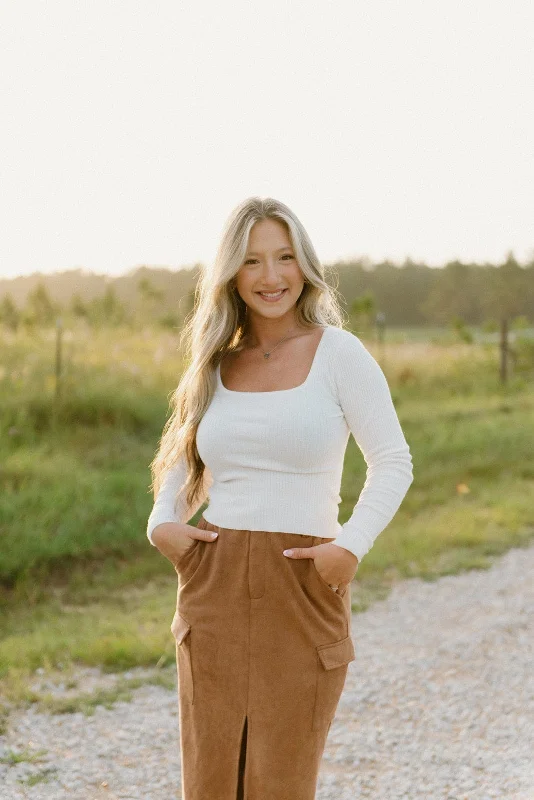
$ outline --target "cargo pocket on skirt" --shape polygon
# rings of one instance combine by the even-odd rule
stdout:
[[[336,642],[324,644],[317,646],[317,680],[312,722],[312,730],[319,731],[332,723],[345,682],[349,663],[355,659],[354,643],[350,635]]]
[[[194,697],[193,677],[191,655],[191,624],[186,620],[176,611],[170,627],[175,639],[178,676],[179,684],[179,691],[181,696],[192,704]]]

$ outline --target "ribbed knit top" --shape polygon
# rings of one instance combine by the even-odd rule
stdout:
[[[205,465],[203,494],[191,508],[183,501],[174,508],[176,493],[186,479],[185,459],[180,461],[165,473],[148,521],[147,536],[162,522],[188,522],[208,497],[209,502],[202,515],[212,525],[236,529],[288,532],[323,537],[335,537],[335,543],[354,553],[360,561],[396,513],[413,479],[411,454],[400,425],[385,376],[378,363],[356,335],[342,328],[327,325],[321,335],[307,379],[295,388],[262,392],[233,391],[225,388],[217,366],[215,393],[197,429],[197,449]],[[367,465],[366,479],[350,518],[342,525],[337,521],[344,457],[351,432]]]

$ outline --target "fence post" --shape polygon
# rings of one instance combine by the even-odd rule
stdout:
[[[379,350],[379,360],[383,371],[385,371],[385,336],[386,316],[384,312],[378,311],[376,315],[375,320]]]
[[[61,392],[61,359],[62,351],[61,353],[62,339],[62,318],[58,317],[56,320],[56,344],[55,367],[55,393],[56,401],[59,401]]]
[[[503,316],[501,317],[500,338],[500,379],[503,384],[507,381],[508,369],[508,321],[507,317]]]

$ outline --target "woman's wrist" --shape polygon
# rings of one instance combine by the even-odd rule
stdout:
[[[155,526],[151,534],[151,538],[154,544],[158,547],[158,539],[160,542],[166,539],[170,533],[175,534],[187,526],[182,523],[170,522],[163,522]]]

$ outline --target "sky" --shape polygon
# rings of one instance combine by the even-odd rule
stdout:
[[[0,277],[81,269],[118,276],[144,264],[174,268],[212,261],[226,219],[236,204],[253,195],[277,197],[293,209],[305,227],[323,264],[358,257],[402,263],[407,257],[436,267],[453,260],[500,263],[511,249],[521,264],[534,257],[534,46],[534,3],[530,0],[459,0],[352,1],[270,0],[266,3],[236,0],[221,5],[198,0],[148,2],[55,0],[49,1],[3,3],[0,15]]]

